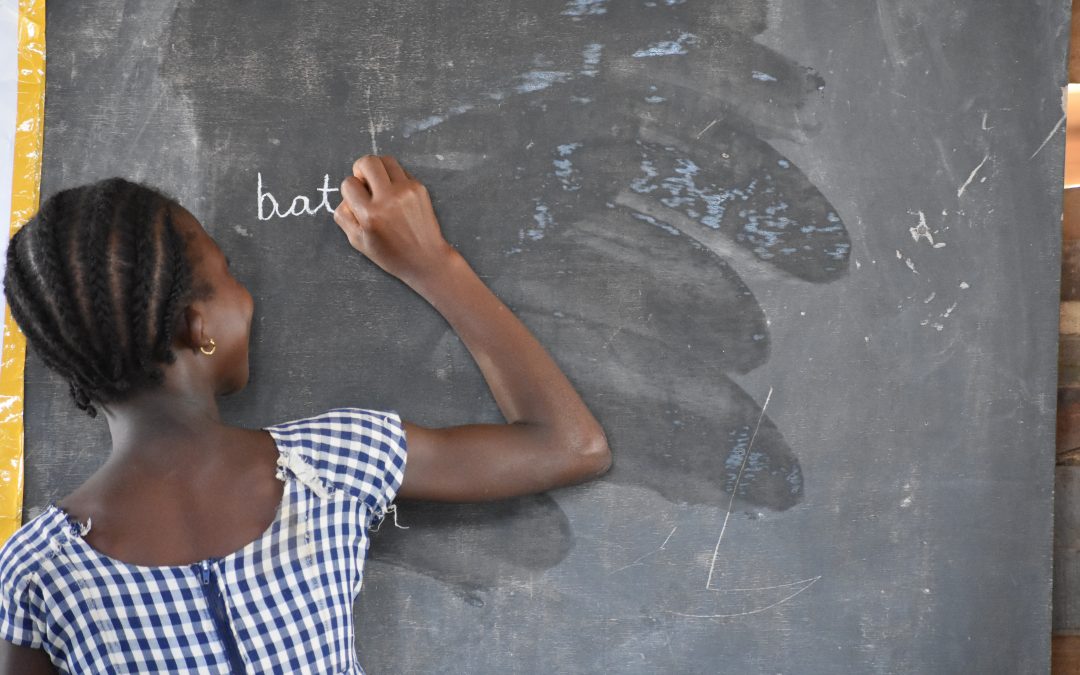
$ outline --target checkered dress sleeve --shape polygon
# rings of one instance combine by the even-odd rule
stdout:
[[[44,633],[44,618],[46,614],[43,594],[37,583],[35,572],[36,562],[41,551],[33,535],[33,528],[24,528],[14,534],[0,551],[0,637],[16,645],[37,648],[41,647]]]
[[[395,412],[383,412],[357,408],[338,408],[314,417],[278,426],[279,429],[303,428],[304,453],[319,477],[335,489],[343,489],[367,505],[371,518],[381,519],[389,508],[403,480],[407,453],[405,433],[400,417]]]

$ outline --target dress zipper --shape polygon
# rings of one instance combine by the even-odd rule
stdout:
[[[233,675],[246,675],[246,669],[233,633],[229,626],[228,617],[223,594],[218,584],[214,568],[211,563],[215,559],[208,559],[192,565],[200,579],[202,588],[210,605],[211,615],[214,621],[218,634],[225,647],[229,659],[230,671]]]

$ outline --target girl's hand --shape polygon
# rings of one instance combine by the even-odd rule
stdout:
[[[353,163],[353,176],[347,177],[339,186],[343,199],[334,212],[334,220],[347,236],[352,246],[390,274],[413,286],[428,273],[438,270],[452,255],[454,250],[443,237],[426,187],[406,172],[392,156],[365,155]]]

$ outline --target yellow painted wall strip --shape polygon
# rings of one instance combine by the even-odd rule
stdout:
[[[17,108],[11,207],[10,237],[36,212],[39,204],[44,115],[45,73],[45,0],[19,0]],[[0,357],[0,542],[6,541],[21,524],[24,472],[23,408],[25,355],[26,346],[25,339],[12,319],[10,311],[4,302],[4,335]]]

